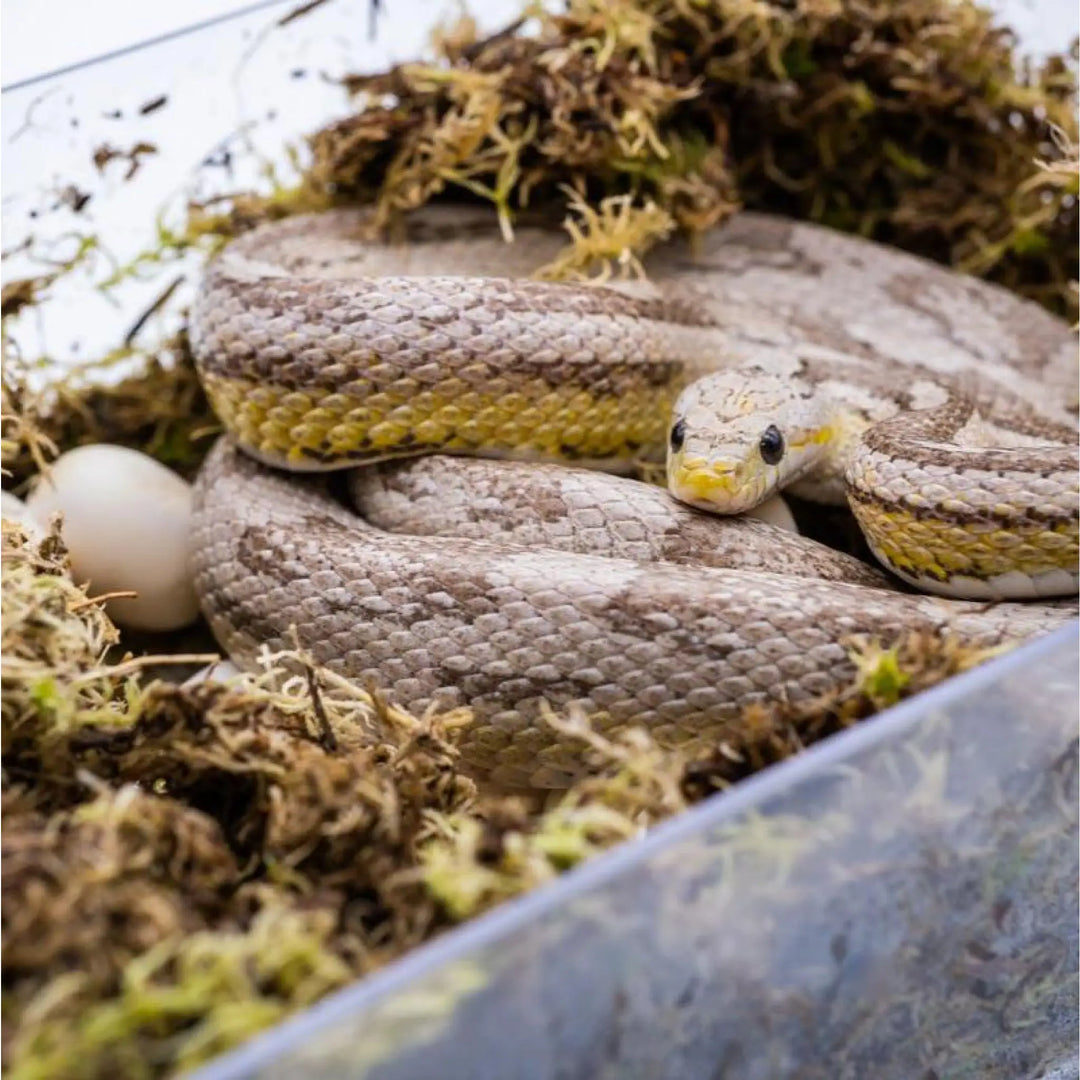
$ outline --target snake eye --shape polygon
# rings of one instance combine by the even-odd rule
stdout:
[[[784,455],[785,445],[783,435],[775,425],[769,425],[762,434],[759,443],[759,451],[765,463],[771,465],[778,464]]]
[[[670,445],[672,450],[678,452],[684,444],[686,435],[686,423],[684,419],[678,419],[672,427],[670,433]]]

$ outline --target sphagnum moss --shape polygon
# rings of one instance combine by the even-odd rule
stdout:
[[[38,543],[3,525],[3,1062],[13,1077],[163,1076],[200,1062],[454,924],[548,879],[693,803],[986,657],[935,638],[849,643],[859,674],[842,695],[781,711],[749,710],[721,744],[694,756],[658,748],[643,730],[605,739],[581,717],[549,717],[594,765],[594,774],[545,809],[513,796],[480,793],[458,770],[453,734],[469,713],[414,718],[292,653],[266,657],[263,672],[220,685],[173,686],[146,677],[151,658],[117,656],[119,635],[96,602],[72,581],[56,534]],[[228,237],[267,219],[350,201],[369,204],[382,225],[435,197],[488,200],[509,236],[522,212],[569,218],[567,247],[545,276],[634,273],[646,249],[675,229],[695,232],[722,221],[741,205],[807,218],[883,240],[1000,282],[1075,320],[1077,178],[1074,64],[1060,55],[1037,67],[1018,61],[1011,36],[973,3],[919,0],[829,6],[816,3],[687,4],[674,0],[572,0],[562,14],[533,12],[535,35],[511,30],[480,42],[466,21],[443,36],[436,61],[345,80],[363,108],[311,137],[312,161],[299,187],[191,207],[186,229],[158,237],[167,248],[213,251]],[[107,389],[93,383],[93,365],[42,394],[32,393],[4,334],[3,449],[6,488],[21,485],[64,448],[104,440],[143,448],[190,476],[217,431],[181,335],[150,356],[146,372]],[[4,323],[48,298],[48,278],[5,287]],[[107,362],[142,354],[121,342]]]

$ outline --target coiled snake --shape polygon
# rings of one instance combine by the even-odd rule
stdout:
[[[1068,327],[1029,302],[909,256],[807,225],[743,213],[692,248],[670,243],[647,261],[650,283],[586,286],[523,280],[562,245],[561,234],[525,228],[506,246],[483,209],[430,206],[410,219],[404,245],[366,242],[359,212],[337,211],[261,227],[233,242],[211,266],[191,315],[190,335],[203,383],[230,436],[216,447],[198,480],[191,558],[201,604],[221,644],[238,663],[250,663],[261,645],[287,649],[296,639],[322,663],[351,679],[373,680],[409,709],[469,703],[475,716],[462,738],[463,759],[475,772],[513,786],[563,786],[581,769],[578,749],[541,719],[542,706],[580,705],[602,730],[643,723],[664,743],[716,738],[750,703],[808,699],[851,680],[850,639],[857,634],[889,641],[909,630],[948,632],[987,646],[1039,633],[1076,614],[1071,602],[995,602],[1001,596],[1075,595],[1077,566],[1076,344]],[[582,468],[455,456],[553,458],[614,468],[668,447],[671,488],[684,501],[742,507],[779,480],[829,502],[848,497],[876,553],[906,579],[936,591],[964,591],[991,604],[909,593],[881,570],[755,520],[707,516],[649,485]],[[284,474],[349,466],[358,515],[345,506],[331,479]],[[370,465],[393,456],[452,454]]]

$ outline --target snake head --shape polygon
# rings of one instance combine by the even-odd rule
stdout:
[[[680,501],[719,514],[736,514],[752,509],[807,472],[827,453],[836,435],[829,408],[810,382],[798,376],[777,374],[753,365],[716,372],[694,382],[683,391],[676,403],[669,432],[667,474],[669,491]]]

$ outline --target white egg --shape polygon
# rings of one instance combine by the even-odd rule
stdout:
[[[786,501],[781,495],[774,495],[763,503],[747,512],[747,516],[757,518],[775,526],[797,534],[799,531],[794,518]]]
[[[40,478],[26,505],[38,522],[46,525],[54,511],[63,513],[62,535],[70,553],[73,575],[78,583],[90,582],[90,596],[119,591],[134,591],[138,596],[107,601],[106,612],[120,625],[143,630],[171,630],[187,625],[197,617],[198,608],[188,568],[188,548],[192,498],[190,485],[155,460],[135,450],[100,443],[67,451],[52,465],[50,479]]]
[[[0,515],[3,519],[19,523],[30,534],[31,538],[40,540],[46,535],[46,531],[37,520],[28,506],[15,495],[7,491],[1,491],[0,496]]]
[[[223,660],[206,666],[191,676],[182,684],[186,687],[191,687],[205,682],[224,683],[240,674],[240,670],[231,661]]]

